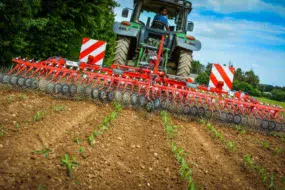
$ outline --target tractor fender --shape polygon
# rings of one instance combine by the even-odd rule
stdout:
[[[136,37],[134,38],[138,39],[139,33],[140,30],[132,27],[126,26],[122,24],[119,22],[115,22],[113,26],[113,30],[117,35],[131,37]]]
[[[195,39],[196,40],[190,41],[188,39],[187,43],[184,39],[176,38],[175,41],[175,46],[178,47],[182,48],[183,49],[194,51],[199,51],[201,48],[201,43],[200,41]]]

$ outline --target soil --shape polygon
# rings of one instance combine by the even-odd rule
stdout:
[[[149,114],[143,110],[126,108],[120,111],[117,118],[110,124],[104,133],[95,138],[95,144],[90,146],[87,140],[88,136],[92,133],[115,108],[112,104],[96,104],[91,101],[77,101],[52,97],[38,92],[13,90],[7,87],[1,86],[0,97],[0,189],[135,189],[187,189],[187,182],[184,182],[179,174],[179,164],[176,160],[171,150],[170,141],[167,136],[159,114]],[[177,135],[174,140],[188,153],[187,160],[193,172],[193,181],[198,188],[211,189],[268,189],[268,183],[264,184],[257,173],[244,166],[243,157],[247,154],[251,154],[255,162],[261,165],[270,173],[274,173],[274,184],[281,188],[285,186],[281,183],[285,173],[285,143],[281,138],[248,131],[242,134],[235,129],[215,124],[216,129],[222,132],[226,138],[235,143],[237,149],[233,152],[229,151],[224,143],[212,137],[208,131],[202,125],[195,121],[185,121],[171,116],[172,122],[178,126]],[[76,158],[78,166],[73,168],[71,176],[67,171],[66,167],[61,162],[65,155]],[[51,150],[47,156],[34,152],[45,147]],[[282,150],[276,155],[275,150],[278,146]],[[268,142],[269,146],[265,147],[264,142]],[[84,153],[79,151],[84,149]]]

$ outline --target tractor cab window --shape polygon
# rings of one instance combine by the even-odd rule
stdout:
[[[139,23],[141,23],[143,25],[150,27],[152,26],[152,24],[154,17],[158,14],[156,13],[143,10],[140,15],[139,19]],[[172,18],[166,16],[168,20],[169,26],[171,31],[177,31],[181,30],[182,18],[182,17],[181,13],[177,13],[176,17]]]

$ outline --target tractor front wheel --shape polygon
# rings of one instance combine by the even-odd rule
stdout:
[[[188,77],[189,77],[191,68],[192,58],[192,51],[181,50],[180,54],[178,67],[177,72],[177,76]]]
[[[126,65],[127,61],[128,55],[130,44],[130,39],[126,37],[122,36],[119,36],[117,41],[116,44],[115,52],[115,56],[113,62],[121,65]]]

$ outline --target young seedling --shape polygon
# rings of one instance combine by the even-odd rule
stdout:
[[[7,131],[7,129],[1,125],[0,126],[0,136],[5,136],[5,135]]]
[[[269,189],[275,189],[274,178],[274,173],[271,173],[270,182]]]
[[[202,118],[201,120],[200,118],[200,122],[202,125],[206,125],[206,121]]]
[[[115,108],[116,112],[117,112],[121,111],[122,107],[121,104],[117,103],[115,103]]]
[[[29,98],[28,97],[25,93],[21,95],[21,99],[25,100]]]
[[[180,164],[180,167],[179,172],[181,176],[184,181],[187,180],[188,182],[188,189],[194,190],[195,188],[195,186],[192,179],[192,171],[188,165],[184,157],[188,156],[187,155],[181,147],[177,147],[176,143],[174,142],[172,142],[171,147],[171,149],[175,156],[177,160]]]
[[[235,127],[238,132],[243,135],[244,134],[246,133],[246,130],[241,126],[238,125]]]
[[[274,151],[274,155],[277,156],[278,156],[281,151],[281,147],[279,145]]]
[[[74,142],[78,145],[80,145],[81,141],[82,140],[77,137],[75,137],[73,141]]]
[[[94,145],[95,143],[95,138],[93,133],[88,137],[88,141],[90,145]]]
[[[38,190],[42,190],[47,189],[47,186],[40,184],[38,188]]]
[[[51,150],[50,148],[47,148],[44,144],[43,147],[41,150],[34,150],[33,153],[38,154],[43,154],[45,158],[46,157],[47,157],[49,153]]]
[[[170,138],[170,139],[174,137],[176,135],[177,131],[177,126],[168,124],[168,125],[165,126],[165,130],[167,134],[168,138]]]
[[[268,149],[270,145],[269,141],[263,141],[262,144],[265,149]]]
[[[227,148],[232,152],[236,151],[235,150],[235,146],[233,142],[232,141],[228,141],[227,144]]]
[[[67,110],[66,109],[65,105],[56,105],[58,106],[53,106],[52,108],[53,112],[59,112]]]
[[[10,95],[9,95],[7,99],[9,104],[15,101],[15,100],[14,96]]]
[[[37,121],[43,120],[45,116],[45,112],[41,111],[39,111],[34,115],[34,119],[35,123]]]
[[[16,123],[15,127],[18,131],[20,128],[20,124],[18,123]]]
[[[85,158],[86,158],[84,154],[85,152],[85,148],[81,146],[80,145],[79,151],[82,157]]]
[[[78,167],[78,164],[75,158],[73,156],[71,161],[71,159],[70,159],[68,154],[65,154],[65,156],[62,160],[61,158],[61,163],[65,165],[67,169],[67,173],[70,178],[73,178],[72,174],[73,168],[74,167]]]
[[[250,166],[248,167],[253,168],[253,162],[250,155],[246,155],[245,157],[244,155],[244,165],[246,166]]]

